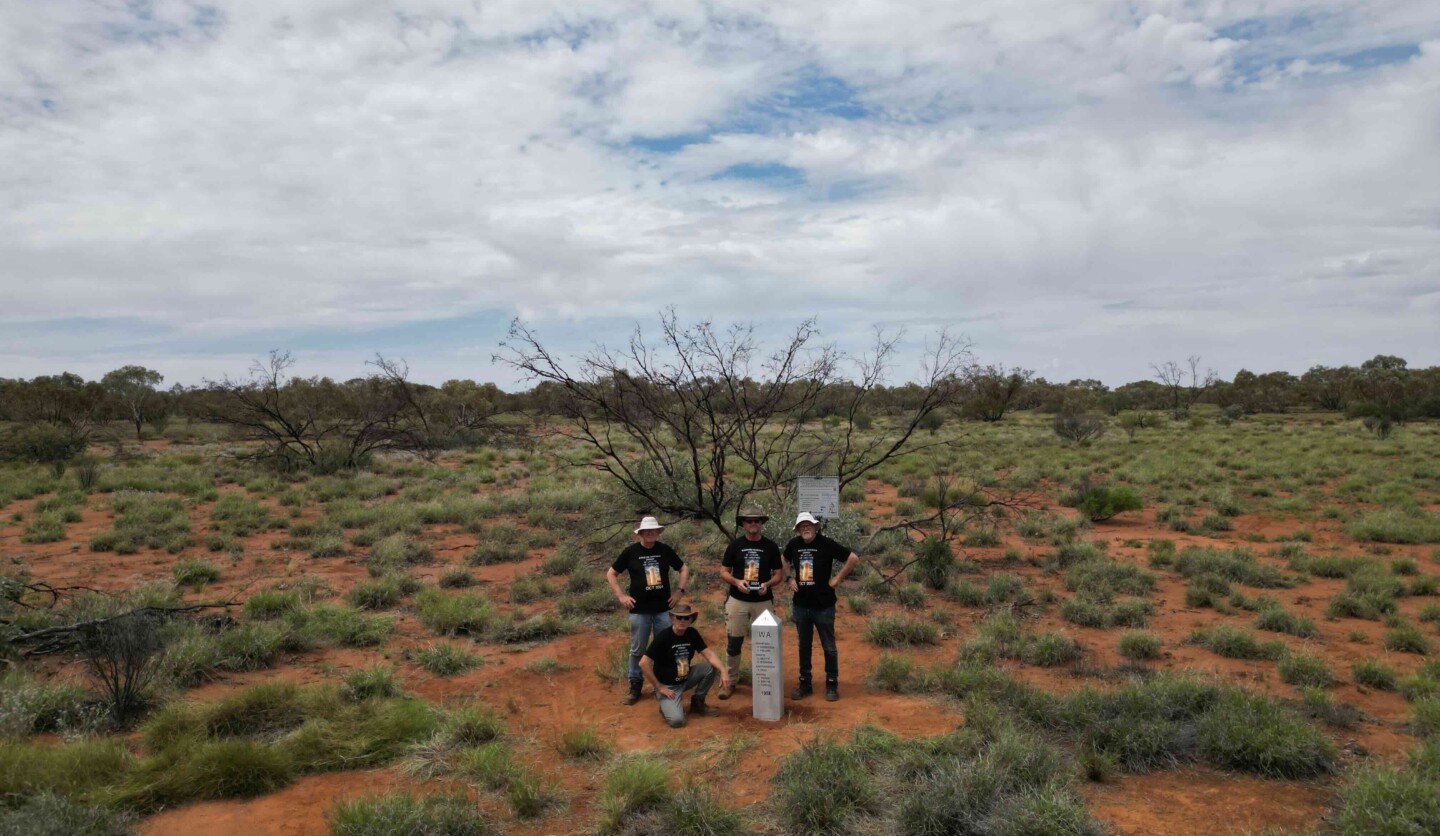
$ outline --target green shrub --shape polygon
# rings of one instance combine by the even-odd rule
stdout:
[[[97,740],[58,745],[0,742],[0,795],[19,798],[48,793],[74,798],[95,792],[119,780],[133,768],[134,759],[121,742],[112,740]]]
[[[604,741],[592,726],[581,726],[563,731],[557,748],[565,757],[580,760],[596,760],[605,758],[611,753],[612,747]]]
[[[1329,687],[1336,681],[1322,658],[1306,654],[1290,654],[1281,659],[1278,665],[1278,669],[1281,679],[1288,684],[1302,686]]]
[[[604,833],[619,832],[627,819],[648,810],[662,808],[671,798],[669,771],[664,762],[647,755],[624,758],[610,770],[603,788],[596,799],[600,814],[600,830]]]
[[[1263,630],[1282,633],[1303,638],[1315,638],[1318,634],[1318,629],[1313,620],[1287,612],[1278,606],[1262,609],[1257,618],[1255,624],[1256,628]]]
[[[1406,509],[1383,509],[1365,513],[1352,520],[1347,526],[1348,533],[1356,539],[1362,541],[1405,544],[1440,543],[1440,513],[1426,511],[1416,508]]]
[[[1314,727],[1268,698],[1237,689],[1225,692],[1217,704],[1201,718],[1198,727],[1200,746],[1205,755],[1220,766],[1275,778],[1306,778],[1332,772],[1335,768],[1336,749],[1333,743]]]
[[[1384,646],[1390,651],[1413,653],[1424,655],[1428,655],[1431,646],[1429,641],[1414,625],[1403,625],[1387,631],[1384,637]]]
[[[791,832],[807,834],[833,834],[850,832],[849,823],[856,814],[876,811],[880,806],[880,793],[875,781],[863,762],[851,747],[818,738],[784,759],[774,777],[776,788],[774,796],[783,821]]]
[[[245,613],[252,618],[268,620],[283,617],[301,610],[299,593],[271,589],[255,593],[245,602]]]
[[[290,784],[297,772],[294,761],[285,750],[245,740],[227,740],[200,744],[191,749],[158,755],[142,762],[116,790],[117,801],[125,806],[148,811],[192,801],[263,795]]]
[[[121,554],[134,554],[142,547],[166,550],[174,554],[193,544],[188,514],[181,500],[133,491],[121,491],[112,496],[111,505],[117,516],[110,531],[94,535],[89,546],[93,552],[114,551]]]
[[[393,608],[404,598],[404,593],[400,580],[394,575],[387,575],[376,580],[357,584],[346,594],[347,601],[357,609],[378,610]]]
[[[1129,630],[1120,635],[1118,643],[1118,652],[1126,658],[1134,660],[1147,660],[1159,657],[1162,644],[1160,637],[1147,631],[1139,630]]]
[[[940,637],[939,628],[932,623],[904,618],[882,616],[871,619],[867,622],[866,637],[872,643],[882,647],[893,647],[920,644],[937,644]]]
[[[1361,770],[1349,788],[1343,792],[1335,822],[1336,832],[1350,836],[1367,836],[1371,834],[1430,834],[1440,832],[1440,794],[1434,789],[1440,780],[1440,770],[1435,767],[1440,761],[1440,748],[1434,742],[1413,751],[1408,764],[1403,769],[1380,763]]]
[[[1076,507],[1083,517],[1093,522],[1109,520],[1120,513],[1143,509],[1144,503],[1137,491],[1127,486],[1110,487],[1106,486],[1096,486],[1089,489]]]
[[[449,589],[467,588],[475,585],[476,580],[473,574],[466,569],[457,567],[447,570],[440,575],[437,582],[439,587]]]
[[[1154,574],[1132,565],[1105,558],[1089,560],[1078,564],[1069,569],[1066,579],[1066,586],[1069,590],[1082,593],[1097,601],[1107,601],[1115,595],[1123,594],[1141,596],[1146,595],[1154,589],[1156,582]]]
[[[875,688],[900,693],[906,692],[912,687],[916,674],[914,662],[907,657],[882,653],[875,668],[867,678],[867,684]]]
[[[1035,635],[1022,652],[1021,658],[1029,664],[1044,667],[1052,667],[1068,663],[1080,658],[1084,652],[1083,647],[1072,637],[1056,632],[1048,632]]]
[[[456,771],[461,774],[476,781],[481,785],[492,790],[499,790],[508,786],[516,774],[516,768],[510,753],[502,743],[490,743],[463,750],[457,758]]]
[[[483,659],[477,655],[456,647],[448,643],[441,643],[423,648],[415,652],[415,662],[435,676],[446,677],[454,676],[474,668],[483,663]]]
[[[486,597],[478,594],[467,593],[452,595],[432,587],[421,590],[416,595],[414,601],[418,618],[428,628],[441,635],[480,634],[487,630],[497,615]]]
[[[133,832],[127,815],[103,806],[88,806],[48,792],[24,799],[13,806],[0,809],[0,836],[128,836]]]
[[[1287,651],[1282,642],[1259,642],[1252,632],[1222,624],[1209,631],[1198,631],[1191,639],[1219,655],[1229,658],[1252,660],[1261,659],[1277,660]]]
[[[463,792],[452,795],[435,795],[417,796],[404,793],[381,796],[369,796],[338,802],[328,815],[331,836],[389,836],[393,834],[406,834],[410,836],[484,836],[502,831]]]
[[[1397,689],[1397,674],[1393,669],[1374,659],[1365,659],[1355,663],[1352,667],[1352,675],[1356,684],[1365,686],[1379,690],[1392,691]]]
[[[937,590],[945,589],[955,566],[955,558],[948,541],[936,536],[930,536],[919,542],[915,549],[917,561],[916,570],[922,583],[932,589]]]
[[[379,665],[366,668],[356,669],[346,674],[343,679],[343,694],[351,701],[358,702],[370,699],[394,697],[398,696],[403,692],[395,682],[393,669]]]

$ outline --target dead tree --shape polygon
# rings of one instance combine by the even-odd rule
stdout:
[[[666,515],[708,521],[728,537],[734,535],[733,513],[749,495],[767,493],[784,495],[797,475],[834,473],[842,487],[861,478],[892,457],[918,449],[913,438],[925,416],[953,405],[971,360],[967,344],[942,332],[929,346],[919,375],[920,397],[912,412],[866,433],[856,425],[893,363],[898,337],[877,333],[873,351],[854,359],[822,341],[813,319],[799,324],[774,351],[764,351],[751,324],[718,328],[708,321],[682,327],[672,309],[662,314],[658,339],[647,338],[638,325],[623,349],[599,347],[570,362],[555,355],[528,326],[516,320],[495,359],[564,394],[553,402],[567,423],[556,432],[586,445],[596,456],[594,466],[610,474],[639,505]],[[817,419],[828,409],[832,425]]]

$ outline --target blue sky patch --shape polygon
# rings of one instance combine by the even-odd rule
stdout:
[[[1407,61],[1421,53],[1418,44],[1408,43],[1404,44],[1395,44],[1371,48],[1343,55],[1327,56],[1326,60],[1334,60],[1356,69],[1367,69]]]
[[[805,175],[801,170],[780,163],[766,162],[764,163],[743,163],[731,166],[712,176],[712,180],[732,179],[760,181],[774,186],[791,187],[805,184]]]

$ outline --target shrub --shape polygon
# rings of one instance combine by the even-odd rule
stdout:
[[[1201,718],[1198,727],[1200,745],[1206,756],[1221,766],[1275,778],[1304,778],[1332,772],[1335,767],[1336,748],[1331,741],[1314,727],[1267,698],[1236,689],[1225,692],[1214,708]]]
[[[421,590],[415,597],[414,601],[418,618],[428,628],[441,635],[454,635],[462,633],[475,634],[483,633],[495,618],[495,612],[487,599],[481,595],[466,593],[452,596],[434,587]]]
[[[909,619],[881,616],[867,622],[866,639],[880,647],[893,647],[918,644],[934,644],[939,642],[939,628],[932,623]]]
[[[271,589],[255,593],[245,602],[245,611],[248,616],[255,619],[274,619],[301,611],[301,606],[298,593]]]
[[[878,810],[880,796],[875,781],[853,748],[818,738],[786,758],[780,765],[774,778],[777,787],[775,797],[784,823],[791,832],[809,834],[849,833],[848,823],[855,814]]]
[[[651,756],[638,756],[623,759],[610,770],[606,783],[597,798],[600,814],[600,830],[607,833],[618,832],[627,818],[650,809],[662,807],[670,798],[669,771],[663,762]]]
[[[1406,509],[1396,509],[1392,508],[1368,512],[1351,521],[1347,526],[1347,531],[1359,541],[1411,544],[1426,543],[1440,543],[1440,513],[1431,512],[1416,508]]]
[[[1300,686],[1328,687],[1334,684],[1334,678],[1322,658],[1306,654],[1290,654],[1281,659],[1278,665],[1278,669],[1281,679],[1288,684]]]
[[[1153,591],[1157,578],[1151,573],[1135,566],[1106,558],[1089,560],[1074,566],[1067,573],[1066,586],[1069,590],[1082,593],[1096,600],[1105,601],[1118,594],[1143,596]]]
[[[914,662],[907,657],[882,653],[875,668],[867,678],[867,684],[875,688],[900,693],[907,691],[914,683],[916,672]]]
[[[898,586],[895,591],[895,601],[907,610],[919,609],[925,607],[925,595],[923,587],[915,582]]]
[[[481,836],[502,831],[462,792],[454,795],[435,795],[417,796],[405,793],[382,796],[369,796],[337,803],[328,815],[332,836],[388,836],[401,833],[413,836]]]
[[[172,571],[176,584],[180,586],[199,587],[218,581],[222,575],[219,568],[209,562],[202,559],[192,557],[183,559],[177,562]]]
[[[1387,631],[1384,637],[1384,645],[1388,650],[1426,655],[1430,652],[1430,642],[1414,625],[1403,625]]]
[[[1057,413],[1052,421],[1052,430],[1063,440],[1074,442],[1083,446],[1102,438],[1108,428],[1104,419],[1098,416],[1083,414]]]
[[[1258,659],[1279,659],[1285,652],[1285,645],[1280,642],[1259,642],[1252,632],[1222,624],[1207,632],[1198,632],[1192,639],[1217,654],[1229,658],[1253,660]]]
[[[1123,512],[1143,509],[1144,503],[1137,491],[1127,486],[1110,487],[1104,486],[1095,486],[1088,491],[1077,506],[1077,510],[1087,519],[1096,522],[1106,521]]]
[[[394,671],[387,667],[377,665],[372,667],[353,670],[344,676],[343,694],[352,701],[357,702],[369,699],[395,697],[401,695],[401,690],[394,680]]]
[[[516,774],[516,768],[508,751],[504,745],[499,743],[491,743],[463,750],[457,759],[456,770],[461,774],[473,779],[489,789],[495,790],[502,789],[509,785]]]
[[[1261,610],[1256,620],[1255,625],[1257,629],[1297,636],[1303,638],[1315,638],[1318,634],[1318,629],[1313,620],[1290,613],[1284,610],[1277,605]]]
[[[446,570],[440,575],[437,582],[439,587],[448,589],[467,588],[475,585],[476,581],[473,575],[469,570],[459,567]]]
[[[0,809],[0,836],[74,836],[79,833],[85,836],[128,836],[132,832],[127,815],[101,806],[88,806],[48,792],[27,798],[12,807]]]
[[[936,536],[929,536],[916,545],[917,571],[922,583],[932,589],[941,590],[946,587],[955,566],[955,558],[947,540]]]
[[[357,609],[376,610],[388,609],[397,605],[405,597],[400,580],[395,575],[387,575],[377,580],[356,584],[346,596],[348,602]]]
[[[441,643],[420,649],[415,654],[416,663],[433,675],[443,677],[455,676],[478,666],[484,662],[481,657],[447,643]]]
[[[1373,688],[1379,690],[1392,691],[1397,689],[1397,674],[1393,669],[1374,659],[1365,659],[1355,663],[1352,667],[1352,675],[1356,684]]]
[[[1152,633],[1141,630],[1130,630],[1121,634],[1118,643],[1118,652],[1126,658],[1134,660],[1146,660],[1158,658],[1162,644],[1160,637]]]
[[[0,795],[19,798],[47,792],[69,797],[78,797],[115,783],[133,768],[134,758],[121,742],[113,740],[95,740],[59,745],[0,742]]]
[[[282,749],[244,740],[227,740],[200,744],[182,752],[162,754],[143,762],[119,787],[116,794],[123,804],[148,811],[189,801],[263,795],[285,786],[295,777],[296,766],[292,758]]]
[[[1075,639],[1061,633],[1047,632],[1036,635],[1022,653],[1021,658],[1027,663],[1043,667],[1052,667],[1068,663],[1083,656],[1083,648]]]
[[[1434,742],[1413,751],[1409,763],[1404,769],[1382,764],[1372,765],[1359,773],[1350,787],[1343,793],[1335,823],[1338,832],[1344,834],[1415,834],[1440,832],[1440,795],[1435,790],[1440,773],[1435,764],[1440,761],[1440,754]]]
[[[157,618],[144,611],[135,611],[99,624],[93,623],[78,630],[79,652],[85,661],[87,670],[103,694],[112,719],[123,727],[149,700],[149,691],[162,667],[163,647]]]
[[[612,748],[603,741],[596,730],[589,726],[566,729],[562,734],[557,748],[565,757],[581,760],[595,760],[602,759],[610,754]]]

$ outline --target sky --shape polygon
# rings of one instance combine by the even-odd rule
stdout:
[[[169,385],[238,375],[273,348],[293,352],[299,375],[360,376],[377,353],[407,362],[415,380],[475,379],[513,388],[529,385],[491,358],[517,316],[561,355],[624,342],[637,323],[651,331],[667,307],[683,321],[750,322],[775,339],[808,317],[840,348],[860,352],[878,327],[903,335],[894,380],[911,377],[922,346],[943,328],[970,339],[977,362],[1026,367],[1053,381],[1095,377],[1113,385],[1151,377],[1151,364],[1195,355],[1221,375],[1358,363],[1382,352],[1425,366],[1440,364],[1440,4],[1430,0],[1086,0],[736,0],[640,2],[625,0],[51,0],[0,4],[0,378],[72,371],[93,378],[132,362],[163,372]]]

